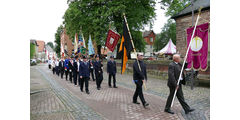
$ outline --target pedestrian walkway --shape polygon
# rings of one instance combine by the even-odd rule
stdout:
[[[142,105],[137,105],[132,103],[132,98],[134,91],[135,87],[133,83],[131,83],[132,76],[128,75],[117,75],[117,84],[118,88],[108,88],[106,73],[104,73],[104,81],[102,84],[102,89],[97,91],[96,87],[96,83],[90,80],[89,84],[90,96],[84,92],[80,92],[80,88],[75,86],[70,82],[55,75],[54,76],[44,63],[43,65],[31,67],[31,89],[37,87],[32,81],[32,80],[41,78],[45,80],[44,83],[51,87],[43,88],[45,90],[51,89],[51,96],[54,96],[56,100],[60,99],[59,100],[58,104],[63,104],[62,109],[57,113],[66,113],[66,119],[94,119],[123,120],[131,120],[146,119],[153,120],[164,119],[168,120],[175,119],[173,120],[180,119],[209,119],[209,103],[205,101],[199,102],[201,97],[195,98],[198,100],[191,100],[191,95],[185,95],[188,102],[189,102],[190,106],[196,109],[196,112],[191,113],[188,115],[184,114],[180,105],[176,99],[176,101],[172,110],[177,114],[173,115],[163,112],[166,101],[166,98],[168,94],[168,90],[161,90],[164,88],[157,88],[165,86],[160,79],[160,85],[156,80],[149,78],[148,86],[148,90],[144,92],[144,96],[146,100],[150,105],[147,109],[144,109]],[[31,116],[38,116],[34,113],[41,113],[41,110],[37,109],[34,109],[38,102],[45,102],[45,104],[51,104],[43,97],[38,99],[36,96],[36,98],[31,96]],[[54,110],[48,109],[49,113],[54,113]],[[64,117],[59,115],[55,115],[57,119],[58,118]],[[185,91],[187,88],[183,88],[184,93],[189,93]],[[200,89],[204,92],[207,90],[198,88],[196,90]],[[203,110],[202,111],[197,109],[196,106]],[[40,114],[43,116],[46,114]],[[34,117],[37,119],[40,117]],[[51,106],[55,106],[55,104]]]

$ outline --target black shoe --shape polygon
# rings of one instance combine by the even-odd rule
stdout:
[[[150,106],[149,105],[146,101],[143,105],[144,108],[146,108],[146,106]]]
[[[135,104],[141,104],[138,102],[132,102]]]
[[[100,90],[100,88],[97,88],[97,90]]]
[[[88,91],[85,93],[90,94],[90,92]]]
[[[112,88],[112,86],[109,86],[109,88]]]
[[[83,92],[83,90],[80,91]]]
[[[187,111],[185,111],[185,114],[187,114],[194,111],[196,109],[191,109]]]
[[[170,110],[165,110],[163,111],[171,114],[174,114],[174,112]]]
[[[114,88],[118,88],[119,87],[114,86]]]

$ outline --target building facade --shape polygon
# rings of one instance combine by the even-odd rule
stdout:
[[[146,43],[146,46],[144,55],[145,57],[149,57],[153,56],[153,44],[155,40],[156,34],[152,31],[154,30],[149,30],[151,31],[147,31],[143,32],[143,37]]]
[[[38,45],[38,50],[37,59],[43,62],[47,59],[44,58],[46,58],[45,47],[45,42],[41,40],[38,40],[36,41]]]
[[[64,28],[64,30],[61,34],[62,38],[61,36],[61,41],[59,42],[65,46],[63,47],[65,52],[64,51],[64,56],[69,56],[69,58],[72,54],[73,49],[74,51],[74,46],[72,42],[72,39],[66,34],[66,30]]]
[[[176,21],[176,46],[177,52],[179,52],[182,56],[183,57],[185,56],[187,48],[187,35],[186,30],[191,27],[192,27],[192,6],[190,5],[177,14],[171,17]],[[210,23],[210,0],[197,0],[193,3],[194,17],[194,26],[198,15],[198,9],[202,6],[201,14],[198,22],[198,26],[199,25],[209,22],[207,23]],[[210,40],[209,38],[208,43],[209,41],[208,46],[210,46]],[[210,28],[209,30],[209,37],[210,35]],[[209,49],[208,49],[209,51],[211,50]]]

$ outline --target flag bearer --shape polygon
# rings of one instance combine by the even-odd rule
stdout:
[[[136,83],[136,88],[133,98],[133,103],[137,104],[141,104],[138,102],[137,101],[137,97],[139,96],[140,99],[144,107],[144,108],[149,105],[145,100],[143,94],[142,88],[143,82],[147,81],[146,65],[144,64],[143,59],[143,54],[139,53],[137,55],[138,61],[138,62],[137,61],[137,59],[133,64],[133,78],[135,85]],[[140,65],[140,68],[139,70],[139,66]],[[139,64],[139,65],[138,66],[138,64],[139,61]]]

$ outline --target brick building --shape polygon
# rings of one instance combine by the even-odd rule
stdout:
[[[192,27],[192,7],[190,4],[189,6],[183,9],[182,11],[175,15],[170,18],[174,19],[176,22],[176,48],[179,53],[183,56],[185,56],[187,47],[187,42],[186,37],[187,39],[186,29],[190,27]],[[195,24],[197,17],[198,13],[198,9],[202,6],[201,14],[198,23],[198,25],[205,23],[210,22],[210,0],[196,0],[193,2],[194,18],[194,24]],[[210,40],[209,38],[209,42],[210,44]],[[211,45],[209,44],[208,44],[209,46]],[[211,50],[209,49],[208,49],[209,51]],[[210,28],[209,31],[210,32]],[[210,37],[210,33],[209,34]]]
[[[37,59],[43,61],[41,62],[45,61],[46,54],[45,53],[45,42],[41,40],[36,40],[38,46],[38,50]]]
[[[61,34],[61,39],[60,43],[64,45],[64,49],[65,53],[64,51],[64,56],[69,56],[69,58],[72,54],[73,49],[74,51],[74,46],[72,42],[72,39],[66,34],[66,30],[64,28],[64,30]]]
[[[149,30],[151,31],[147,31],[143,32],[143,37],[146,43],[146,47],[144,56],[149,56],[147,57],[153,56],[153,44],[155,40],[156,34],[152,31],[154,30]]]

